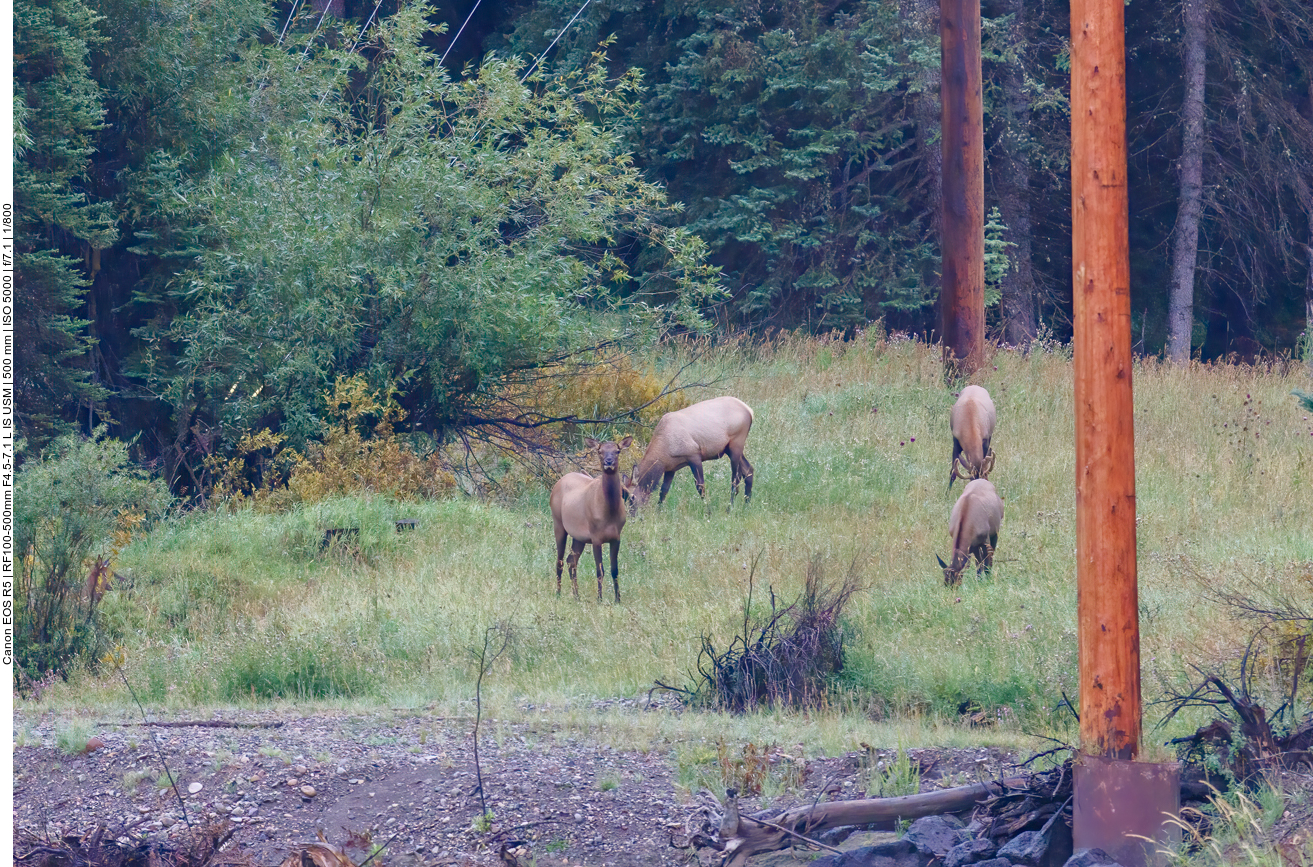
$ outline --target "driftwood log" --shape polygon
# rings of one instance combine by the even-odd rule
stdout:
[[[988,782],[900,797],[825,802],[799,807],[782,812],[765,811],[750,815],[739,815],[734,791],[730,790],[723,812],[706,804],[713,798],[704,798],[704,806],[694,818],[699,826],[688,828],[688,842],[694,848],[710,848],[722,852],[721,867],[743,867],[751,856],[783,849],[796,842],[816,844],[815,835],[836,827],[888,823],[891,828],[896,821],[968,811],[981,801],[1024,783],[1023,777],[999,782]]]

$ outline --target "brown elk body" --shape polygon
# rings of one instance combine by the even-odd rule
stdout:
[[[92,608],[96,607],[104,595],[113,585],[113,579],[118,575],[110,569],[110,561],[105,558],[95,558],[88,574],[83,595],[87,600]]]
[[[616,603],[620,601],[618,578],[618,553],[620,536],[626,521],[619,470],[619,453],[631,445],[632,437],[627,435],[620,444],[587,439],[589,446],[597,449],[601,462],[602,476],[597,478],[581,473],[570,473],[560,479],[552,489],[550,497],[557,551],[556,574],[557,595],[561,594],[562,572],[567,535],[572,539],[572,550],[568,563],[574,594],[578,598],[577,568],[580,557],[587,544],[593,544],[598,590],[598,601],[602,600],[604,572],[602,546],[609,543],[611,569]]]
[[[993,484],[983,478],[969,481],[952,510],[949,525],[949,533],[952,540],[951,564],[945,564],[941,557],[937,559],[944,572],[945,583],[950,586],[958,583],[971,555],[977,559],[977,574],[990,570],[1004,511],[1004,505]]]
[[[753,411],[746,403],[732,396],[721,396],[664,415],[659,421],[644,455],[632,474],[632,485],[627,489],[636,506],[646,504],[659,478],[661,482],[659,504],[664,502],[676,472],[687,465],[694,477],[699,496],[705,498],[703,462],[729,456],[732,474],[731,505],[738,491],[739,481],[743,479],[745,503],[749,501],[752,493],[753,468],[743,452],[754,417]]]
[[[961,477],[969,479],[986,478],[993,467],[994,457],[991,448],[991,441],[996,423],[996,409],[988,391],[981,386],[971,385],[963,389],[950,414],[950,425],[953,437],[953,453],[950,468],[949,489],[959,474],[959,466],[963,471]]]

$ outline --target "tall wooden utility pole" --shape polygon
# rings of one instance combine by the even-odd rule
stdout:
[[[1132,761],[1139,755],[1142,724],[1136,547],[1136,512],[1130,311],[1124,33],[1123,0],[1071,0],[1071,71],[1074,342],[1076,457],[1078,622],[1081,754],[1076,761],[1073,835],[1077,847],[1101,847],[1129,866],[1155,863],[1156,841],[1164,840],[1163,814],[1179,810],[1179,768]]]
[[[972,372],[980,365],[984,342],[984,240],[983,129],[980,0],[940,0],[943,185],[942,204],[942,282],[941,295],[944,360],[960,372]]]
[[[1135,521],[1135,478],[1131,358],[1124,40],[1122,0],[1072,0],[1072,96],[1073,274],[1079,653],[1081,680],[1081,744],[1086,753],[1128,760],[1138,755],[1141,732],[1141,703]]]

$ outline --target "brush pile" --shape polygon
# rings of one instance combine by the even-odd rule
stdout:
[[[841,581],[827,583],[819,554],[808,565],[803,592],[793,603],[781,607],[772,588],[770,592],[770,612],[752,622],[752,573],[743,612],[743,627],[723,650],[718,650],[710,636],[703,634],[692,686],[686,690],[656,682],[658,687],[685,694],[693,704],[740,714],[761,707],[812,708],[824,703],[831,680],[843,670],[844,652],[840,620],[848,600],[862,587],[855,561]]]
[[[222,850],[237,829],[227,821],[194,828],[180,838],[167,840],[153,839],[137,834],[132,826],[107,827],[102,825],[85,834],[66,834],[57,840],[42,838],[27,830],[18,830],[14,841],[15,863],[24,867],[254,867],[254,862],[239,852]]]
[[[1036,772],[1008,781],[1001,792],[981,801],[972,812],[972,819],[981,826],[979,836],[994,839],[1010,839],[1025,831],[1047,831],[1058,822],[1070,828],[1073,788],[1072,761],[1069,757],[1063,764],[1050,770]]]

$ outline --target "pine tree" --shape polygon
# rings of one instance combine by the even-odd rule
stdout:
[[[15,324],[15,384],[17,429],[35,446],[71,425],[84,408],[89,414],[104,394],[87,362],[94,342],[80,313],[89,278],[97,266],[100,251],[115,241],[116,233],[108,204],[90,201],[82,186],[96,133],[102,126],[103,108],[100,90],[88,73],[88,50],[100,37],[96,30],[97,16],[79,0],[16,0],[14,7],[15,166],[14,181],[16,225]]]

